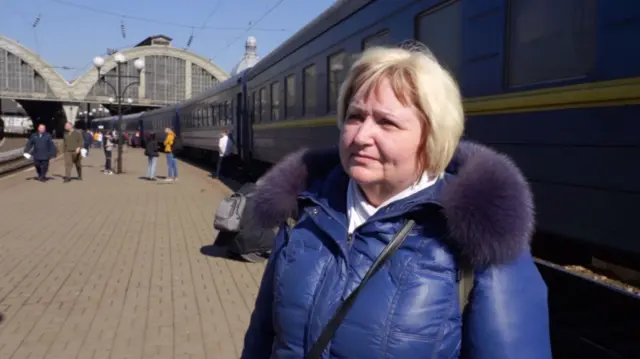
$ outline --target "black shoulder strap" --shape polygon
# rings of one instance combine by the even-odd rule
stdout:
[[[472,267],[467,265],[462,264],[459,268],[458,273],[458,292],[459,298],[460,312],[463,313],[465,309],[469,302],[470,294],[473,287],[474,281],[474,272]]]
[[[359,293],[369,280],[382,266],[387,259],[391,257],[404,241],[408,234],[415,224],[414,220],[408,220],[402,228],[382,251],[365,275],[361,282],[340,306],[306,356],[305,359],[319,359],[343,320],[354,303]]]

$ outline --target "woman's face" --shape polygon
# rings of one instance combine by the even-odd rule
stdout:
[[[371,186],[381,186],[390,190],[399,191],[411,185],[417,178],[417,151],[420,144],[422,125],[417,109],[413,107],[406,107],[396,97],[388,80],[383,80],[376,90],[370,92],[367,98],[362,90],[358,91],[350,103],[341,129],[340,148],[340,158],[343,167],[350,177],[364,189]]]

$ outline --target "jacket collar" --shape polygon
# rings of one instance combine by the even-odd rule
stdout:
[[[532,196],[528,183],[516,165],[507,157],[479,144],[463,141],[458,147],[455,154],[446,171],[445,179],[439,181],[436,198],[430,190],[413,195],[409,200],[425,201],[418,196],[427,196],[440,205],[447,220],[450,244],[457,253],[472,264],[477,266],[503,263],[512,260],[529,247],[534,226],[534,208]],[[343,196],[347,192],[330,190],[325,187],[329,182],[333,186],[336,182],[327,178],[344,174],[341,168],[337,148],[317,150],[302,149],[286,157],[271,168],[260,180],[249,202],[248,211],[253,224],[265,228],[271,228],[280,224],[297,211],[299,195],[316,197],[319,193],[329,201],[339,201],[335,196]]]

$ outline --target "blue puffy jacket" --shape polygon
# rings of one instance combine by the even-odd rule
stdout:
[[[300,151],[286,158],[264,176],[249,204],[249,213],[255,224],[268,228],[282,223],[300,207],[300,218],[290,231],[283,224],[266,268],[245,340],[242,358],[304,358],[339,305],[356,287],[383,248],[400,228],[407,217],[417,218],[417,223],[401,247],[364,288],[324,354],[324,358],[340,358],[361,359],[378,358],[547,359],[551,358],[546,287],[533,262],[529,247],[533,223],[533,206],[531,193],[525,179],[509,159],[480,145],[461,143],[444,177],[434,185],[405,199],[394,202],[381,209],[354,232],[351,246],[347,244],[346,194],[349,179],[339,163],[337,151],[325,152]],[[461,261],[472,264],[475,269],[474,287],[464,317],[459,311],[457,273]]]

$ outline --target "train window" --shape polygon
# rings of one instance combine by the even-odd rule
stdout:
[[[311,115],[315,113],[316,107],[316,69],[315,65],[311,65],[304,69],[303,86],[303,115]]]
[[[234,110],[236,101],[232,99],[229,103],[229,114],[231,121],[232,124],[236,122],[236,115],[237,115]]]
[[[267,119],[266,110],[267,112],[267,97],[266,88],[264,87],[260,89],[260,107],[261,105],[260,112],[260,122],[265,122]]]
[[[593,68],[595,59],[596,29],[596,0],[566,0],[562,1],[542,0],[510,0],[509,16],[507,83],[510,87],[586,76]]]
[[[220,104],[220,111],[223,124],[226,125],[228,124],[228,120],[226,106],[226,101],[222,101]]]
[[[209,118],[211,118],[211,126],[216,126],[216,121],[214,117],[215,116],[213,106],[213,104],[209,104]]]
[[[252,123],[254,123],[258,122],[259,106],[259,99],[257,96],[255,90],[252,95],[253,99]]]
[[[232,109],[232,101],[228,101],[226,102],[227,110],[227,123],[229,124],[233,124]]]
[[[279,89],[279,82],[275,81],[277,82],[272,83],[271,86],[271,101],[270,105],[271,109],[271,121],[279,121],[280,92]]]
[[[224,105],[225,121],[227,125],[231,124],[231,122],[229,116],[229,102],[225,100]]]
[[[346,75],[346,65],[345,67],[346,53],[343,51],[330,56],[328,60],[329,83],[328,84],[328,112],[335,112],[337,109],[337,99],[340,86],[344,80]]]
[[[454,1],[418,16],[416,23],[416,39],[426,45],[435,56],[441,64],[451,72],[454,77],[458,74],[461,62],[462,34],[462,1]]]
[[[385,45],[389,43],[389,31],[385,29],[377,33],[376,34],[366,38],[363,40],[362,45],[363,50],[364,50],[370,47],[376,46],[380,46]]]
[[[220,102],[218,107],[219,111],[221,125],[226,125],[227,123],[226,115],[225,110],[225,102]]]
[[[285,86],[285,118],[289,118],[294,116],[295,102],[296,101],[295,94],[295,78],[294,74],[291,74],[286,77]]]

